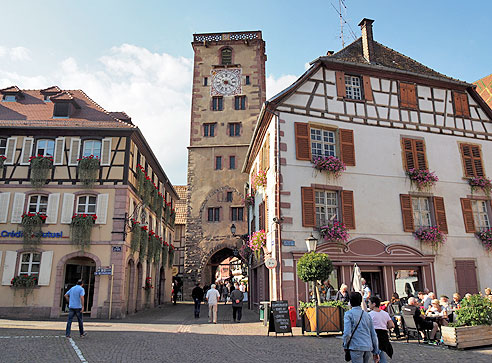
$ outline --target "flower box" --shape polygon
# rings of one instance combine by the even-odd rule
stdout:
[[[337,178],[342,174],[342,172],[346,170],[346,166],[344,162],[334,156],[315,156],[312,161],[314,168],[321,171],[325,171],[329,174]]]
[[[87,157],[83,157],[77,160],[79,161],[78,167],[80,181],[87,187],[92,187],[97,179],[100,167],[100,162],[98,158],[91,155]]]
[[[251,183],[253,189],[256,190],[257,190],[261,188],[265,188],[267,184],[267,179],[266,172],[262,170],[259,170],[257,173],[252,176]]]
[[[492,326],[484,325],[477,326],[468,326],[458,327],[442,326],[441,328],[442,336],[444,344],[460,349],[491,345],[492,345]]]
[[[475,233],[476,237],[480,240],[484,248],[488,251],[492,251],[492,229],[488,229]]]
[[[259,259],[261,251],[265,246],[266,248],[266,234],[264,230],[260,230],[255,232],[250,236],[249,242],[248,240],[248,245],[251,250],[255,252],[257,258]]]
[[[431,245],[435,249],[439,248],[446,241],[446,237],[444,233],[436,226],[429,227],[422,227],[418,229],[418,230],[414,232],[414,237],[422,243]]]
[[[30,157],[29,162],[30,162],[31,170],[30,181],[34,188],[39,188],[45,185],[47,180],[49,176],[49,173],[53,167],[53,157],[49,156],[38,155]]]
[[[305,332],[314,332],[318,335],[322,333],[339,332],[343,332],[343,317],[344,311],[341,307],[329,306],[322,306],[318,305],[314,307],[308,307],[301,316],[302,324],[302,335]]]
[[[409,178],[412,184],[416,186],[419,191],[427,191],[431,189],[437,182],[439,180],[435,173],[425,169],[417,169],[413,168],[407,171],[407,175]]]
[[[323,238],[327,241],[335,242],[340,243],[344,243],[348,242],[349,238],[350,237],[344,224],[340,222],[335,220],[334,222],[324,226],[320,227],[320,233]]]
[[[472,195],[475,191],[479,190],[483,191],[487,196],[490,196],[492,188],[492,182],[489,178],[483,177],[473,177],[467,180],[471,188]]]

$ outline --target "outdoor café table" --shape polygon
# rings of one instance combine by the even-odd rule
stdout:
[[[438,323],[439,327],[443,325],[443,323],[444,317],[438,314],[431,314],[433,315],[428,315],[425,317],[425,321],[426,320]]]

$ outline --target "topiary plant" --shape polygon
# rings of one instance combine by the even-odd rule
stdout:
[[[299,260],[297,264],[297,274],[300,279],[305,282],[312,282],[315,286],[318,303],[320,303],[320,300],[318,288],[318,281],[322,281],[328,279],[330,275],[333,270],[333,266],[331,261],[328,255],[323,253],[310,252],[302,256]]]

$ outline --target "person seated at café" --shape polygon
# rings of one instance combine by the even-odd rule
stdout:
[[[325,280],[322,286],[321,287],[320,292],[324,301],[328,301],[331,300],[331,296],[334,289],[330,282],[330,280]]]
[[[442,295],[440,298],[440,302],[439,302],[443,313],[443,317],[446,316],[447,316],[447,322],[452,322],[453,316],[453,311],[451,306],[449,302],[449,298],[445,295]]]
[[[461,297],[458,293],[454,293],[453,295],[453,299],[450,304],[452,309],[452,310],[456,310],[460,308]]]
[[[419,291],[417,294],[418,298],[417,297],[417,301],[419,305],[423,305],[424,299],[425,299],[425,295],[423,291]]]
[[[492,289],[487,287],[484,291],[485,291],[485,297],[489,299],[491,302],[492,300]]]
[[[426,320],[422,314],[418,306],[417,299],[411,296],[408,300],[408,304],[403,307],[402,310],[405,320],[413,318],[418,329],[422,331],[427,330],[431,330],[429,337],[431,344],[436,344],[435,339],[438,328],[438,324],[429,320]],[[424,342],[427,342],[425,334],[424,336]]]
[[[437,299],[432,299],[431,304],[425,313],[425,316],[430,318],[435,321],[440,325],[447,325],[448,323],[448,315],[446,310],[441,308],[440,301]]]
[[[435,293],[430,291],[426,299],[424,300],[423,305],[425,310],[427,311],[430,306],[431,306],[432,300],[438,299]]]
[[[343,301],[343,302],[348,304],[349,302],[349,298],[348,287],[346,284],[342,284],[340,287],[340,289],[337,293],[335,297],[335,300],[338,301]]]

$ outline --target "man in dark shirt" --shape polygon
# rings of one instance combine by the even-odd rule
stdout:
[[[192,296],[194,303],[194,310],[195,318],[199,318],[201,302],[203,301],[204,293],[201,287],[200,288],[200,283],[197,283],[193,290],[192,291]]]
[[[438,329],[438,323],[426,320],[425,320],[418,306],[417,299],[411,296],[408,300],[408,305],[403,306],[402,312],[405,317],[405,319],[409,319],[413,318],[419,330],[431,330],[430,337],[431,342],[435,340],[436,333]]]

